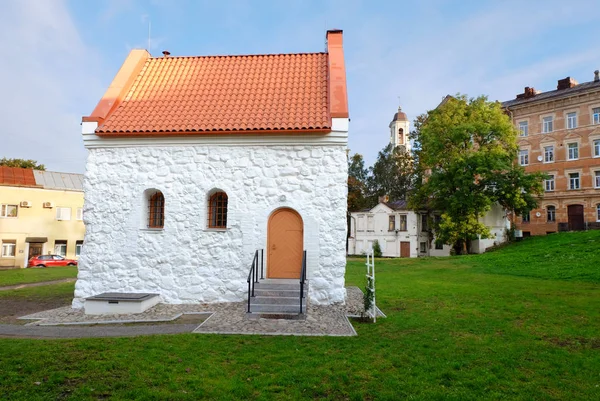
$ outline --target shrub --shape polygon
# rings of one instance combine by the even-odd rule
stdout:
[[[373,248],[372,246],[374,258],[375,257],[382,257],[382,251],[379,243],[377,239],[373,243]]]

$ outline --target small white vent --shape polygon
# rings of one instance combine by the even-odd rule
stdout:
[[[28,208],[32,206],[31,202],[29,201],[22,201],[21,203],[20,201],[20,206],[24,208]]]
[[[54,206],[52,202],[44,202],[43,205],[44,208],[53,208],[53,206]]]

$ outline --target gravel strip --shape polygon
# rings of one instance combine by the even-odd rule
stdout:
[[[179,333],[184,332],[226,334],[287,335],[314,336],[353,336],[357,334],[346,316],[359,316],[363,310],[363,292],[357,287],[348,287],[346,305],[332,305],[328,306],[308,305],[308,312],[304,319],[298,320],[259,317],[246,314],[246,302],[206,304],[159,304],[140,314],[124,315],[85,315],[83,310],[64,307],[31,314],[19,319],[35,320],[25,326],[7,325],[0,325],[0,336],[9,336],[51,338],[96,337]],[[122,327],[105,326],[109,324],[170,322],[183,314],[210,314],[210,317],[200,324],[170,324]],[[75,325],[97,325],[92,327],[75,327]]]

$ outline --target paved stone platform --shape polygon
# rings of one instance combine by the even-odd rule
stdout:
[[[362,314],[363,294],[358,287],[347,287],[346,305],[325,306],[308,305],[308,312],[304,320],[297,320],[262,318],[246,315],[246,302],[232,303],[206,304],[159,304],[142,313],[127,315],[85,315],[83,310],[64,307],[24,316],[19,319],[33,320],[25,326],[51,326],[104,324],[143,323],[156,323],[173,321],[183,314],[203,314],[209,317],[192,331],[195,333],[236,334],[280,335],[325,336],[352,336],[357,335],[347,316],[356,316]]]

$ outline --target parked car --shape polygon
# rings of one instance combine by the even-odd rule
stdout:
[[[58,255],[41,255],[30,258],[28,263],[28,267],[43,267],[66,266],[77,266],[78,262],[77,260],[67,259],[62,256]]]

